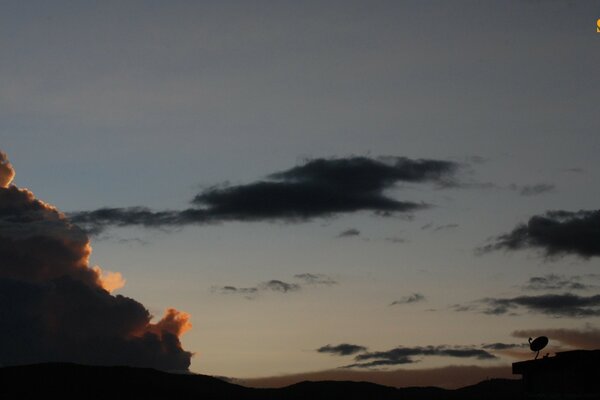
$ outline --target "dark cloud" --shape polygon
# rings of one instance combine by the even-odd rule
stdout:
[[[188,370],[192,354],[182,349],[179,337],[190,327],[188,315],[169,308],[164,317],[156,323],[151,322],[152,316],[142,304],[130,298],[109,293],[123,286],[124,280],[119,273],[103,271],[98,267],[90,267],[88,259],[92,251],[87,235],[55,208],[36,199],[32,192],[9,185],[14,173],[5,173],[9,162],[4,158],[0,172],[3,180],[0,189],[0,318],[2,325],[0,332],[0,361],[4,365],[14,365],[47,362],[69,362],[100,365],[127,365],[168,370]]]
[[[459,225],[455,223],[446,224],[442,225],[434,225],[433,223],[429,223],[422,226],[421,227],[422,230],[427,230],[431,229],[433,232],[442,231],[440,230],[454,229],[458,227],[459,227]]]
[[[482,345],[482,348],[486,350],[494,350],[498,351],[515,349],[518,348],[522,348],[526,346],[525,344],[517,344],[511,343],[511,344],[496,342],[498,343],[494,343],[486,344]]]
[[[261,284],[260,287],[264,290],[268,290],[285,293],[292,292],[300,290],[300,285],[293,283],[288,283],[278,280],[271,280]]]
[[[354,236],[358,236],[360,235],[360,231],[356,229],[352,228],[344,231],[343,231],[336,236],[339,238],[350,237]]]
[[[569,293],[563,294],[547,294],[536,296],[521,296],[510,298],[491,298],[483,299],[482,302],[486,307],[482,312],[493,315],[501,315],[516,311],[520,309],[524,309],[531,312],[547,314],[557,317],[581,317],[596,316],[600,315],[600,295],[587,296],[580,296]]]
[[[484,350],[465,346],[453,346],[439,345],[441,346],[409,347],[398,347],[387,351],[379,352],[371,352],[359,354],[355,357],[356,363],[346,366],[346,368],[369,368],[381,366],[387,366],[407,364],[418,362],[414,357],[432,356],[437,356],[461,358],[474,358],[483,360],[494,359],[497,357]]]
[[[152,211],[144,207],[122,208],[104,208],[97,210],[71,213],[71,217],[74,222],[83,226],[90,232],[98,233],[108,226],[123,226],[164,227],[227,221],[265,221],[281,220],[289,222],[305,221],[318,217],[327,217],[342,213],[372,211],[383,216],[414,211],[428,207],[423,203],[397,200],[387,196],[384,191],[393,187],[397,182],[434,182],[441,186],[450,186],[459,164],[447,161],[418,159],[414,160],[402,157],[390,157],[375,159],[364,157],[350,157],[334,159],[315,159],[285,171],[272,174],[266,180],[240,185],[211,187],[196,195],[192,202],[194,207],[178,211]]]
[[[392,243],[399,244],[406,243],[408,240],[404,238],[400,237],[387,237],[386,236],[385,241]]]
[[[333,346],[329,344],[318,349],[316,351],[320,353],[326,353],[334,355],[343,356],[347,356],[366,351],[367,349],[366,347],[352,344],[343,343],[338,345]]]
[[[413,293],[413,294],[406,296],[405,296],[398,300],[394,301],[390,304],[390,306],[397,305],[409,304],[414,303],[425,301],[425,296],[419,293]]]
[[[535,276],[530,278],[524,288],[527,290],[584,290],[590,288],[591,286],[581,282],[581,276],[572,276],[568,277],[563,275],[552,274],[548,274],[543,276]]]
[[[434,232],[441,231],[441,230],[454,229],[458,227],[459,225],[454,223],[453,224],[449,224],[437,226],[434,228]]]
[[[543,336],[547,336],[553,341],[558,341],[565,345],[580,349],[596,349],[600,348],[600,329],[589,326],[583,329],[538,329],[518,330],[513,332],[512,336],[519,338],[525,338]]]
[[[294,278],[302,280],[304,284],[309,285],[327,285],[329,286],[339,283],[328,275],[322,274],[303,273],[294,275]]]
[[[260,293],[269,291],[283,293],[295,292],[301,290],[301,285],[294,283],[290,283],[279,280],[271,280],[262,282],[253,287],[238,287],[229,285],[227,286],[212,286],[211,291],[221,294],[235,294],[242,295],[248,299],[253,299]]]
[[[550,192],[555,190],[555,185],[546,183],[537,183],[539,184],[525,185],[519,185],[513,184],[509,185],[509,189],[514,191],[518,193],[522,196],[534,196]]]
[[[495,242],[479,249],[483,252],[503,249],[512,251],[528,248],[534,248],[542,250],[548,258],[572,254],[584,258],[588,258],[600,255],[600,210],[590,211],[581,210],[576,212],[562,211],[549,211],[544,214],[531,217],[526,224],[520,224],[510,232],[496,238]]]
[[[214,291],[218,292],[222,294],[241,294],[251,298],[258,293],[259,289],[258,287],[250,287],[242,288],[244,287],[226,286],[216,287],[210,288]]]

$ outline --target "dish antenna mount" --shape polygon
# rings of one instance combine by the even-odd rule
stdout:
[[[541,336],[534,339],[530,338],[529,339],[530,349],[534,352],[536,352],[536,355],[534,359],[537,359],[541,350],[546,347],[549,341],[548,337],[545,336]]]

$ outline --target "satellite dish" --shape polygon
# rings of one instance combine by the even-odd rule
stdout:
[[[546,347],[549,341],[548,337],[544,336],[540,336],[533,340],[529,338],[530,349],[534,352],[538,352],[536,354],[535,359],[537,359],[541,350]]]

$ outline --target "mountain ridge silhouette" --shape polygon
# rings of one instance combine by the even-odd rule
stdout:
[[[428,399],[512,399],[519,398],[521,394],[521,384],[520,380],[500,379],[492,379],[473,385],[454,390],[450,390],[434,387],[416,387],[396,388],[368,382],[340,381],[306,381],[280,388],[250,388],[215,377],[197,374],[175,374],[152,369],[121,366],[93,366],[63,363],[45,363],[29,365],[4,367],[0,368],[0,397],[17,396],[24,398],[53,395],[60,399],[91,397],[102,395],[122,397],[126,395],[137,396],[199,396],[204,399],[252,400],[289,399],[378,399],[382,400],[393,399],[415,400]]]

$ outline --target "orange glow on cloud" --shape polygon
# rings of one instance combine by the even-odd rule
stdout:
[[[99,266],[95,266],[91,269],[97,273],[99,283],[102,287],[104,289],[111,293],[125,286],[126,281],[123,277],[121,273],[117,272],[107,271],[103,271]]]
[[[163,332],[167,332],[175,335],[179,337],[191,329],[192,325],[190,321],[190,314],[179,311],[173,308],[168,308],[165,313],[165,314],[161,320],[155,324],[151,324],[148,330],[158,335],[162,335]]]
[[[14,178],[15,172],[5,153],[0,151],[0,187],[7,188],[10,184]]]

